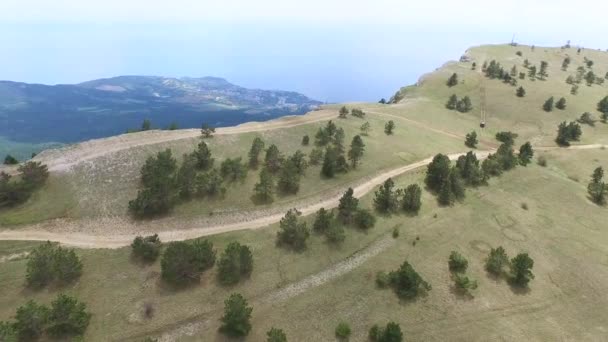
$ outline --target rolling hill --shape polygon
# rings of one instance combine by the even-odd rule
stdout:
[[[170,148],[179,165],[201,140],[200,130],[147,131],[94,140],[46,151],[33,158],[49,166],[49,181],[24,204],[0,211],[0,310],[0,320],[8,320],[29,298],[48,304],[60,290],[24,291],[26,253],[47,238],[75,248],[85,267],[79,281],[59,289],[86,302],[93,315],[84,339],[140,341],[149,336],[162,341],[225,340],[219,329],[225,298],[238,291],[253,305],[251,341],[264,341],[271,326],[284,329],[290,341],[333,341],[336,324],[347,321],[352,329],[351,341],[367,341],[370,326],[393,321],[399,323],[407,340],[442,341],[538,341],[557,340],[602,341],[607,331],[608,249],[607,208],[590,202],[586,186],[595,167],[608,168],[608,124],[600,120],[597,103],[608,94],[608,83],[580,84],[575,95],[565,80],[581,67],[601,77],[608,72],[608,53],[588,49],[490,45],[468,49],[462,58],[421,77],[417,84],[399,89],[389,104],[363,103],[327,105],[307,114],[220,128],[212,138],[204,139],[218,166],[229,158],[247,158],[253,139],[261,138],[267,148],[274,143],[286,159],[298,150],[310,156],[315,148],[315,135],[331,121],[344,130],[346,150],[355,135],[360,135],[366,147],[359,166],[330,178],[321,176],[321,165],[310,165],[301,177],[298,194],[276,193],[273,203],[260,203],[252,196],[262,168],[250,168],[242,181],[226,182],[226,193],[218,198],[198,197],[181,201],[165,216],[142,220],[130,216],[128,203],[141,190],[140,171],[147,158]],[[218,266],[206,272],[196,284],[177,290],[162,281],[160,260],[144,265],[132,259],[129,243],[135,236],[158,233],[166,247],[170,241],[207,237],[219,253],[234,240],[252,248],[254,272],[236,285],[225,286],[218,282]],[[514,149],[529,141],[534,149],[534,161],[489,179],[487,185],[467,188],[465,197],[451,205],[439,205],[436,196],[424,186],[426,166],[438,152],[454,158],[472,149],[464,145],[465,134],[476,131],[480,143],[472,150],[480,160],[500,147],[495,134],[506,130],[516,133]],[[302,211],[301,220],[312,228],[317,208],[335,208],[342,194],[351,186],[360,206],[375,214],[375,227],[365,230],[346,225],[344,242],[336,246],[320,234],[311,233],[305,249],[296,252],[277,246],[278,222],[291,207]],[[484,265],[490,249],[503,246],[510,257],[526,252],[534,259],[534,279],[523,289],[485,271]],[[400,189],[414,183],[422,186],[422,207],[417,215],[380,213],[374,209],[375,192],[389,176]],[[433,287],[425,296],[402,301],[391,291],[377,287],[376,272],[396,270],[406,259]],[[478,282],[478,288],[467,295],[455,288],[447,263],[451,250],[460,252],[470,261],[467,274]],[[567,148],[555,144],[558,124],[578,120],[583,112],[592,113],[594,124],[581,124],[582,137]],[[155,94],[156,83],[133,87],[127,79],[89,83],[79,87],[101,91]],[[510,73],[515,65],[517,85],[487,76],[481,66],[494,60]],[[471,98],[472,110],[465,112],[447,109],[446,103],[451,95]],[[543,110],[543,103],[550,97],[567,99],[565,109]],[[549,64],[544,79],[529,76],[529,66],[539,66],[543,60]],[[341,106],[363,110],[365,117],[337,117]],[[450,87],[445,82],[456,72],[459,81]],[[396,124],[393,134],[384,133],[389,120]],[[525,97],[516,96],[516,88],[525,87]],[[571,64],[564,70],[561,62],[568,56]],[[148,306],[155,308],[152,317],[144,313]],[[360,127],[369,122],[369,130],[365,135]],[[310,144],[302,144],[303,136],[310,136]],[[2,166],[3,171],[14,173],[16,169]]]

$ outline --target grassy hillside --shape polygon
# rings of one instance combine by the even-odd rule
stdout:
[[[218,200],[195,200],[178,205],[167,217],[134,222],[127,214],[127,203],[137,193],[140,167],[147,157],[170,147],[176,157],[193,150],[198,142],[197,132],[149,132],[84,143],[37,157],[53,166],[49,182],[24,205],[0,212],[0,225],[23,234],[32,229],[69,234],[112,234],[183,229],[237,221],[249,221],[305,204],[318,203],[381,173],[442,153],[465,152],[464,136],[475,129],[480,139],[479,151],[497,148],[496,133],[504,130],[519,133],[515,148],[529,140],[536,148],[535,157],[544,156],[548,164],[521,166],[490,180],[488,185],[467,190],[465,200],[448,207],[441,206],[425,188],[422,193],[423,206],[418,216],[378,215],[376,226],[367,232],[346,227],[346,241],[339,247],[328,244],[323,236],[312,235],[304,252],[291,252],[276,246],[277,223],[257,230],[236,231],[209,237],[219,252],[232,240],[251,246],[255,264],[251,278],[229,288],[217,284],[217,266],[203,275],[200,284],[176,291],[161,281],[159,262],[144,266],[130,259],[130,249],[79,249],[85,272],[75,285],[34,291],[24,289],[25,251],[38,243],[0,241],[0,320],[10,319],[15,309],[31,298],[47,304],[60,292],[70,293],[87,303],[94,316],[84,338],[88,341],[122,340],[139,341],[150,335],[162,341],[226,340],[217,331],[225,297],[234,292],[242,293],[254,308],[250,341],[263,341],[271,326],[284,329],[290,341],[332,341],[335,325],[344,320],[353,328],[352,341],[365,341],[371,325],[399,322],[407,339],[424,341],[555,340],[601,341],[607,334],[608,240],[606,220],[607,208],[590,203],[586,186],[595,167],[608,168],[607,149],[559,149],[554,141],[558,123],[577,119],[585,110],[599,117],[595,104],[608,94],[608,84],[590,86],[581,83],[578,94],[573,96],[564,80],[588,59],[595,61],[592,69],[598,76],[608,72],[608,52],[568,49],[500,45],[478,47],[467,50],[468,62],[452,62],[421,78],[418,85],[406,87],[397,92],[398,103],[387,105],[368,103],[345,104],[351,108],[362,108],[367,114],[365,118],[337,119],[340,105],[328,106],[289,125],[281,125],[281,121],[222,130],[208,142],[218,165],[224,158],[245,157],[256,135],[288,155],[299,149],[308,154],[313,149],[314,133],[330,119],[345,130],[347,145],[366,120],[372,125],[371,133],[363,139],[367,148],[359,168],[331,179],[320,178],[318,165],[307,170],[297,195],[278,196],[272,205],[257,205],[250,199],[259,171],[250,170],[245,180],[229,185],[226,197]],[[534,279],[527,290],[511,286],[506,280],[488,275],[483,267],[490,248],[503,245],[510,257],[525,251],[534,259]],[[375,272],[394,270],[407,259],[433,288],[428,294],[413,301],[400,301],[392,290],[376,288]],[[528,92],[524,98],[515,97],[516,87],[485,77],[480,70],[483,63],[495,59],[508,71],[514,65],[523,72],[523,59],[538,67],[543,60],[549,63],[547,80],[517,80]],[[450,250],[461,252],[469,261],[467,275],[477,280],[480,286],[469,297],[454,290],[447,263]],[[582,125],[583,134],[578,144],[608,144],[608,124],[598,121],[594,126]],[[451,94],[471,97],[474,109],[466,114],[444,108]],[[425,168],[419,168],[395,178],[398,188],[414,183],[423,184]],[[566,110],[542,111],[542,103],[550,96],[567,98]],[[388,136],[382,131],[388,119],[396,122],[395,134]],[[373,191],[361,198],[361,207],[372,208]],[[153,318],[145,318],[142,310],[147,302],[155,308]],[[450,89],[445,82],[456,71],[460,82]],[[561,62],[568,54],[572,60],[567,72],[561,70]],[[300,146],[304,134],[311,136],[311,146]],[[486,129],[479,128],[480,120],[486,120]],[[310,226],[313,216],[304,217]],[[79,155],[84,161],[74,163]]]
[[[185,340],[223,340],[216,331],[224,300],[232,291],[244,294],[253,306],[253,328],[249,340],[261,341],[271,325],[284,329],[291,340],[304,341],[331,340],[336,323],[345,320],[353,327],[353,341],[363,341],[371,324],[393,320],[399,323],[409,339],[434,341],[451,340],[555,340],[563,338],[581,340],[601,340],[608,317],[603,309],[608,303],[604,295],[608,282],[608,242],[604,233],[606,209],[595,206],[586,199],[585,185],[591,169],[598,164],[608,167],[605,149],[584,151],[554,151],[544,154],[549,161],[546,169],[536,165],[519,168],[491,181],[488,186],[468,191],[466,199],[452,207],[438,207],[433,197],[424,192],[422,212],[416,218],[399,215],[380,217],[377,225],[367,233],[348,228],[346,242],[338,249],[327,245],[322,237],[313,235],[308,249],[302,253],[294,253],[275,247],[276,224],[262,230],[237,232],[211,237],[217,249],[221,249],[230,241],[236,240],[252,246],[255,263],[252,278],[232,287],[221,287],[216,283],[216,268],[205,274],[200,285],[177,291],[167,288],[159,279],[160,265],[144,266],[129,260],[129,249],[109,250],[78,250],[86,269],[79,282],[67,288],[36,291],[23,291],[25,260],[0,263],[0,320],[9,318],[17,306],[32,298],[47,303],[59,292],[68,292],[87,302],[94,315],[85,340],[139,340],[148,335]],[[504,281],[494,279],[483,270],[483,263],[490,247],[504,246],[511,257],[525,250],[535,259],[534,275],[529,291],[521,292]],[[392,290],[375,288],[376,271],[396,269],[406,258],[433,287],[427,296],[413,302],[400,302]],[[470,298],[453,292],[446,261],[451,250],[457,250],[469,259],[469,275],[478,280],[479,287]],[[423,171],[398,177],[398,186],[422,182]],[[0,255],[23,251],[11,242],[0,242]],[[142,307],[148,301],[155,307],[154,318],[143,319]],[[343,262],[350,254],[367,256],[353,266]],[[373,195],[362,198],[362,206],[370,207]],[[396,226],[401,235],[395,240],[390,235]],[[309,281],[309,275],[318,275],[315,281]],[[521,203],[526,203],[529,209],[522,209]]]

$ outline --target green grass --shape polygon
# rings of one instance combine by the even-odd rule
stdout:
[[[215,268],[204,276],[200,285],[179,291],[166,288],[159,280],[159,263],[145,267],[129,260],[129,248],[114,250],[78,250],[86,267],[82,278],[72,287],[31,292],[23,289],[25,260],[0,263],[0,320],[10,318],[17,307],[31,298],[47,303],[59,292],[68,292],[87,302],[94,315],[85,340],[119,340],[161,334],[181,326],[180,322],[205,322],[195,330],[192,340],[215,338],[224,299],[232,292],[242,292],[254,307],[251,340],[261,340],[271,325],[284,329],[291,340],[329,340],[337,323],[344,320],[353,328],[353,340],[362,340],[372,324],[393,320],[400,323],[408,338],[416,340],[449,340],[491,339],[508,336],[508,340],[555,340],[567,335],[576,339],[598,340],[603,334],[601,327],[607,318],[604,308],[608,302],[604,296],[608,274],[608,242],[603,230],[607,209],[595,206],[587,200],[585,186],[569,180],[562,175],[575,172],[563,166],[577,163],[590,165],[603,158],[605,150],[592,150],[579,155],[579,151],[555,151],[547,155],[549,165],[546,169],[536,165],[520,167],[490,182],[489,186],[468,190],[466,199],[452,207],[438,207],[430,194],[423,192],[423,207],[419,216],[394,215],[390,217],[380,217],[376,227],[367,234],[348,228],[346,242],[339,249],[328,246],[322,237],[313,235],[308,249],[302,253],[289,252],[274,245],[277,225],[254,231],[235,232],[211,237],[217,249],[221,249],[230,241],[237,240],[252,247],[255,265],[251,279],[229,288],[219,287],[215,279]],[[400,235],[390,247],[347,274],[285,301],[265,302],[264,297],[276,289],[326,269],[381,238],[390,236],[394,226],[399,226]],[[535,279],[526,293],[517,292],[504,281],[492,280],[483,270],[483,261],[489,248],[503,245],[511,257],[525,250],[535,259]],[[375,289],[374,276],[377,271],[396,269],[406,258],[433,287],[428,296],[415,302],[401,303],[392,291]],[[451,250],[457,250],[469,259],[469,275],[479,281],[479,289],[473,292],[474,298],[465,298],[452,292],[446,258]],[[396,181],[400,188],[414,182],[421,183],[425,172],[419,171],[399,177]],[[149,320],[141,319],[141,305],[149,301],[155,306],[155,316]],[[362,197],[362,206],[370,208],[373,195]],[[519,205],[526,202],[530,209],[525,211]],[[4,241],[0,250],[13,245]],[[415,246],[411,246],[416,237],[421,238]],[[581,166],[581,176],[589,172]]]

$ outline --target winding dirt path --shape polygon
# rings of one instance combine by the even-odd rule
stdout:
[[[128,234],[112,234],[76,232],[53,232],[39,229],[33,230],[25,229],[21,230],[8,230],[0,231],[0,240],[41,241],[54,241],[66,245],[84,248],[117,248],[128,246],[137,235],[152,234],[156,232],[141,231]],[[285,213],[277,213],[249,220],[232,223],[207,226],[195,226],[177,230],[169,230],[157,232],[162,241],[178,241],[192,239],[199,237],[247,229],[258,229],[279,222]],[[360,197],[368,193],[389,178],[394,177],[427,165],[432,161],[432,157],[384,172],[353,188],[355,197]],[[294,206],[304,215],[310,215],[322,208],[332,208],[337,206],[342,193],[315,203],[301,206]],[[567,148],[552,146],[540,146],[534,148],[538,151],[567,150],[580,150],[604,148],[608,146],[600,144],[592,144],[588,145],[575,145]],[[486,151],[474,151],[479,159],[485,159],[493,150]],[[465,153],[448,154],[449,159],[454,160]]]
[[[0,240],[45,241],[54,241],[66,245],[84,248],[118,248],[130,245],[136,235],[145,235],[147,231],[141,231],[136,234],[96,234],[80,232],[54,232],[43,230],[33,230],[24,229],[20,230],[8,230],[0,231]],[[259,229],[280,221],[285,213],[278,213],[246,221],[202,227],[192,227],[183,229],[162,231],[158,233],[161,240],[167,242],[185,240],[205,236],[246,229]],[[384,172],[353,188],[355,197],[360,197],[371,191],[387,179],[427,165],[432,161],[432,156],[423,160]],[[304,215],[312,214],[322,208],[330,208],[337,207],[341,194],[325,199],[316,203],[302,206],[294,206]],[[476,151],[477,157],[481,159],[486,158],[491,151]],[[449,154],[450,159],[454,160],[465,153]]]

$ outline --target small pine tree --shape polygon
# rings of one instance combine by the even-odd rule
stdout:
[[[534,265],[533,259],[529,257],[528,253],[519,253],[516,257],[512,259],[510,264],[511,268],[512,279],[515,284],[519,286],[526,287],[531,279],[534,279],[534,275],[531,271]]]
[[[456,95],[454,94],[452,94],[446,104],[446,108],[451,110],[455,110],[458,103],[458,99]]]
[[[401,202],[401,206],[403,210],[409,213],[416,213],[420,210],[421,206],[421,194],[422,192],[420,187],[416,184],[410,184],[403,192],[403,197]]]
[[[260,154],[263,150],[265,145],[263,141],[260,137],[255,137],[252,143],[252,145],[248,154],[249,160],[249,167],[254,168],[254,169],[258,167],[259,163],[259,156]]]
[[[369,122],[365,122],[360,128],[361,134],[365,136],[368,136],[371,129],[371,124],[370,126]]]
[[[203,123],[201,127],[201,134],[202,138],[211,138],[215,132],[215,128],[213,127],[212,127],[206,123]]]
[[[466,272],[466,270],[468,266],[468,262],[466,258],[459,253],[455,251],[452,251],[449,257],[448,263],[449,269],[452,272],[458,272],[462,273]]]
[[[391,120],[390,120],[385,124],[385,128],[384,130],[385,134],[390,135],[392,135],[395,127],[395,123]]]
[[[61,293],[51,304],[48,319],[48,324],[47,331],[50,336],[57,338],[68,338],[74,336],[80,336],[84,334],[89,324],[92,315],[87,310],[85,304],[72,297]]]
[[[538,73],[540,79],[543,80],[547,77],[548,77],[547,68],[548,70],[548,63],[545,61],[541,61],[540,68],[540,69]]]
[[[447,82],[447,85],[448,87],[452,87],[458,84],[458,77],[456,73],[453,73],[450,77]]]
[[[521,85],[518,89],[517,87],[516,93],[517,97],[525,97],[526,92],[524,88]]]
[[[359,162],[363,155],[365,149],[365,145],[363,141],[359,135],[356,135],[353,139],[351,143],[350,149],[348,152],[348,158],[351,162],[353,169],[357,169],[356,168]]]
[[[285,333],[282,329],[280,329],[272,327],[267,333],[267,338],[266,342],[287,342],[287,337]]]
[[[604,122],[608,121],[608,96],[607,96],[602,99],[602,100],[598,102],[597,106],[597,110],[602,113],[602,119]]]
[[[220,331],[225,334],[234,337],[242,337],[248,335],[251,329],[251,325],[250,321],[253,308],[249,306],[247,300],[240,294],[234,292],[224,303],[224,314],[221,319],[222,324],[220,328]]]
[[[339,113],[339,118],[345,119],[349,113],[349,110],[344,106],[340,108]]]
[[[471,100],[470,99],[468,96],[464,96],[457,104],[457,110],[460,112],[465,113],[470,111],[473,109]]]
[[[254,189],[254,196],[263,202],[267,203],[271,203],[273,200],[273,192],[274,182],[272,176],[269,171],[264,167],[260,173],[260,177],[258,183],[255,184]]]
[[[338,218],[345,224],[349,224],[353,222],[353,219],[358,207],[359,200],[354,197],[354,192],[352,188],[349,188],[344,194],[339,201],[338,212]]]
[[[551,112],[553,110],[554,102],[554,98],[553,96],[548,99],[547,99],[543,105],[543,110],[547,112]]]
[[[519,152],[518,158],[521,165],[525,166],[530,163],[533,157],[534,153],[531,145],[530,142],[527,142],[521,146]]]
[[[566,107],[566,99],[563,97],[562,97],[556,102],[555,107],[561,110],[564,110]]]
[[[308,146],[309,144],[310,139],[308,135],[304,135],[302,139],[301,145],[302,144],[304,146]]]
[[[499,275],[503,273],[503,268],[508,265],[509,261],[508,257],[503,247],[499,246],[497,249],[492,248],[487,259],[486,260],[485,267],[488,272],[495,275]]]
[[[475,131],[472,132],[467,134],[465,138],[465,145],[470,148],[476,148],[477,144],[478,144],[477,135]]]
[[[374,203],[375,209],[383,213],[390,213],[396,210],[398,202],[397,197],[394,190],[394,181],[389,177],[380,187],[375,193]]]
[[[316,233],[323,234],[328,231],[332,224],[333,218],[333,212],[329,211],[324,208],[322,208],[317,211],[313,225],[313,229]]]
[[[7,154],[4,160],[4,164],[7,165],[15,165],[19,164],[19,161],[11,155],[9,154],[8,156]]]
[[[285,245],[297,250],[303,250],[306,246],[306,241],[309,237],[310,233],[305,222],[299,222],[298,219],[301,213],[295,209],[290,209],[280,221],[280,229],[277,233],[277,241],[279,245]]]
[[[149,262],[153,262],[157,259],[160,254],[161,242],[157,234],[146,236],[147,237],[138,236],[135,238],[131,245],[133,255],[138,258],[144,261]]]
[[[218,269],[218,278],[221,284],[226,285],[232,285],[238,283],[242,277],[249,277],[253,269],[253,257],[250,248],[237,242],[230,242],[227,246],[219,258],[217,263]]]
[[[593,202],[599,205],[603,205],[606,201],[606,197],[608,196],[608,185],[603,181],[604,169],[600,166],[595,169],[592,175],[591,180],[587,187],[589,195]]]
[[[151,129],[151,121],[148,119],[144,119],[141,126],[141,131],[147,131]]]

